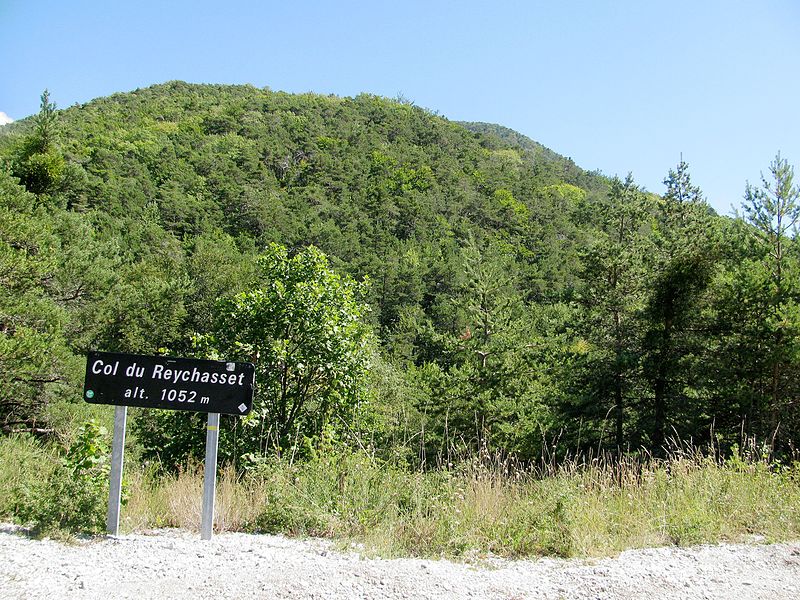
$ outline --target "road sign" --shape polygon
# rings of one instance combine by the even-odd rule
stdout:
[[[247,415],[252,407],[255,369],[252,363],[231,362],[115,353],[91,352],[87,357],[84,397],[87,402],[105,404],[240,415]]]

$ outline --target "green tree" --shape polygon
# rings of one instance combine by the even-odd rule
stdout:
[[[709,210],[698,187],[692,185],[687,163],[681,161],[675,170],[670,170],[664,182],[667,188],[664,196],[657,204],[653,250],[647,258],[650,283],[644,314],[646,325],[643,362],[644,376],[649,385],[652,407],[645,419],[650,421],[650,447],[658,453],[664,445],[666,426],[670,425],[681,434],[696,437],[692,422],[703,410],[698,406],[690,406],[689,389],[695,397],[698,392],[697,373],[707,341],[702,338],[702,326],[699,317],[703,293],[708,286],[713,272],[715,245]]]
[[[47,293],[46,286],[56,272],[59,240],[53,233],[53,223],[43,206],[37,206],[35,197],[16,184],[10,174],[0,168],[0,423],[5,431],[32,429],[42,422],[46,406],[58,393],[56,388],[66,382],[70,355],[63,336],[65,313]]]
[[[443,348],[436,362],[428,362],[410,371],[418,411],[426,416],[425,448],[427,461],[444,460],[449,462],[465,451],[473,452],[479,449],[513,453],[524,458],[532,458],[538,445],[542,424],[545,419],[544,390],[549,383],[541,363],[546,350],[545,336],[553,333],[548,328],[550,320],[546,309],[526,306],[521,297],[515,265],[507,248],[496,242],[478,242],[470,236],[461,253],[462,271],[454,302],[454,322],[448,332],[435,334]]]
[[[34,117],[35,131],[34,138],[36,141],[36,150],[40,152],[45,152],[53,146],[55,139],[57,124],[56,104],[50,101],[50,95],[49,90],[45,89],[40,98],[40,112]]]
[[[797,359],[800,348],[797,341],[800,334],[800,270],[794,236],[800,213],[800,190],[794,183],[794,168],[778,153],[768,169],[772,179],[762,176],[762,186],[757,188],[747,183],[743,207],[745,221],[749,224],[761,256],[759,264],[752,266],[761,270],[761,276],[755,277],[760,283],[760,293],[764,311],[760,339],[754,340],[764,357],[764,371],[759,388],[766,401],[766,434],[777,433],[783,414],[788,421],[797,421],[797,411],[794,407],[798,388],[795,383]]]
[[[458,336],[457,349],[459,356],[458,366],[452,370],[455,406],[449,417],[454,434],[467,441],[475,441],[475,447],[488,446],[498,423],[505,420],[503,406],[517,395],[512,382],[518,374],[512,369],[521,367],[515,356],[520,344],[518,333],[522,326],[523,305],[513,280],[513,268],[510,259],[491,246],[482,249],[471,237],[463,251],[463,280],[458,301],[463,321],[463,329]]]
[[[566,416],[575,420],[585,420],[587,427],[582,434],[584,443],[597,443],[603,439],[606,419],[613,414],[614,441],[617,448],[622,449],[631,441],[628,435],[629,422],[637,413],[641,396],[639,373],[641,350],[641,313],[645,300],[645,257],[650,251],[648,207],[646,197],[629,174],[624,181],[614,177],[607,197],[593,207],[597,227],[582,254],[582,286],[579,292],[582,314],[579,326],[580,339],[575,345],[575,372],[572,376],[574,389],[565,399]]]
[[[253,361],[256,365],[257,392],[253,411],[247,423],[251,436],[250,452],[286,448],[305,438],[314,438],[327,429],[345,433],[357,427],[354,421],[364,399],[365,381],[371,349],[371,333],[363,321],[367,308],[361,301],[365,285],[333,272],[324,253],[311,246],[290,257],[287,248],[272,243],[258,260],[260,280],[256,288],[221,301],[215,331],[214,347],[225,357]]]
[[[55,143],[57,123],[56,105],[50,101],[49,91],[45,90],[41,96],[40,112],[33,117],[34,129],[32,133],[24,139],[13,163],[13,172],[20,179],[27,190],[38,195],[53,191],[60,181],[65,167],[65,160]]]

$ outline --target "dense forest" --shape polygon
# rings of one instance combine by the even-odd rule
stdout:
[[[790,453],[800,430],[800,270],[794,229],[800,212],[792,168],[786,159],[765,157],[763,180],[743,185],[740,217],[718,217],[691,180],[688,164],[665,165],[664,190],[644,191],[630,175],[620,179],[589,171],[510,129],[481,123],[455,123],[409,103],[363,94],[354,98],[288,94],[246,86],[194,85],[171,82],[58,110],[45,92],[39,114],[0,128],[0,425],[5,433],[25,431],[52,437],[96,409],[81,401],[85,354],[91,350],[252,360],[257,363],[256,409],[245,419],[226,418],[220,452],[234,462],[288,450],[311,453],[326,443],[361,445],[411,465],[438,465],[484,451],[525,459],[590,452],[662,452],[672,443],[688,443],[726,451],[751,439],[778,453]],[[139,410],[134,415],[134,435],[143,455],[178,465],[205,435],[197,415]]]

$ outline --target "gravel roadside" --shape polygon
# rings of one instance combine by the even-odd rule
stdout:
[[[761,545],[724,545],[627,551],[614,558],[590,560],[537,559],[520,561],[489,559],[472,564],[440,560],[364,558],[358,554],[338,552],[324,540],[294,540],[277,536],[224,533],[204,543],[196,532],[165,530],[125,535],[115,538],[99,537],[70,544],[28,538],[17,526],[0,524],[0,598],[119,599],[169,598],[216,599],[252,598],[385,599],[415,598],[592,599],[750,599],[793,600],[800,598],[800,543]]]

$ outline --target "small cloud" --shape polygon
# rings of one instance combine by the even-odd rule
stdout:
[[[0,126],[8,124],[14,121],[13,120],[13,119],[9,117],[5,112],[0,111]]]

